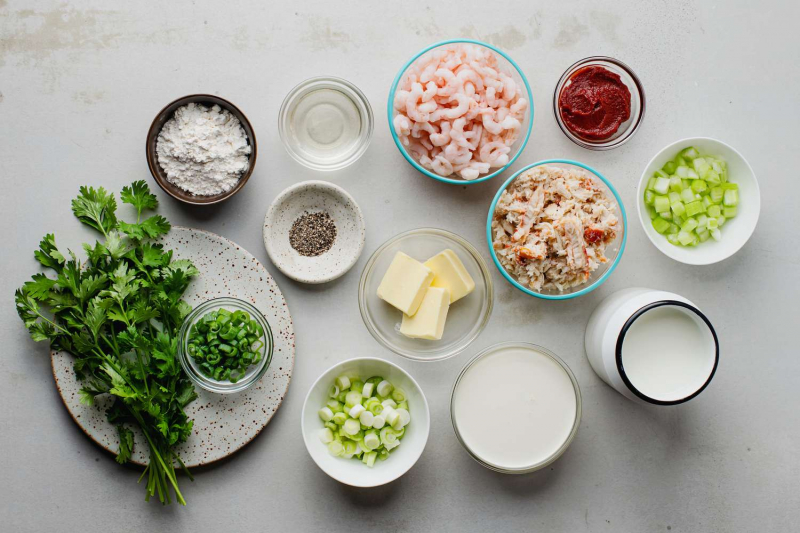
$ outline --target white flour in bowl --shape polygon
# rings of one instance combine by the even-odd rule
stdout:
[[[220,194],[232,190],[248,167],[251,150],[245,132],[238,119],[229,112],[216,105],[210,108],[199,104],[190,103],[175,110],[174,116],[165,123],[158,137],[156,149],[159,163],[169,182],[194,195],[205,196]]]

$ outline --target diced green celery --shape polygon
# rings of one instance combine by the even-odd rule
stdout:
[[[656,196],[654,200],[654,204],[655,210],[659,213],[669,212],[670,208],[670,203],[668,197],[664,196]]]
[[[669,189],[669,178],[662,177],[658,177],[654,186],[655,192],[661,195],[665,195]]]
[[[684,159],[688,160],[692,160],[696,158],[700,155],[698,150],[694,147],[689,147],[684,149],[679,153]]]
[[[724,183],[720,186],[725,190],[737,190],[738,192],[738,186],[736,183],[726,182],[728,183]]]
[[[646,190],[654,190],[656,179],[655,177],[650,177],[652,178],[649,178]]]
[[[702,199],[703,204],[706,210],[712,205],[714,205],[711,200],[709,196],[703,196]]]
[[[698,235],[700,242],[706,242],[710,237],[710,232],[708,231]]]
[[[683,189],[682,180],[676,176],[672,176],[670,179],[669,190],[675,192],[680,193]]]
[[[673,217],[673,223],[679,226],[683,224],[684,220],[681,216],[675,215]]]
[[[655,230],[660,234],[664,234],[670,226],[670,222],[667,221],[660,217],[653,220],[652,224]]]
[[[689,188],[684,188],[681,192],[681,200],[685,203],[683,204],[689,203],[695,200],[695,197],[693,191]]]
[[[648,205],[653,205],[655,197],[655,193],[651,190],[646,190],[644,196],[645,204]]]
[[[691,232],[695,230],[698,226],[698,222],[695,218],[691,218],[687,220],[686,220],[681,227],[681,231],[684,232]]]
[[[690,189],[691,185],[691,180],[690,180],[686,178],[684,179],[682,179],[682,185],[684,190],[686,189]]]
[[[737,207],[733,206],[729,207],[724,207],[723,210],[723,214],[726,219],[732,218],[736,216],[737,214]]]
[[[726,166],[724,162],[718,159],[712,158],[707,158],[707,159],[715,173],[722,175]]]
[[[651,220],[656,218],[658,215],[653,206],[647,206],[648,213],[650,217]]]
[[[705,227],[708,219],[708,217],[706,214],[702,214],[698,216],[696,220],[697,220],[699,227]]]
[[[677,168],[677,164],[673,161],[668,161],[662,168],[666,173],[671,175],[675,173],[675,169]]]
[[[694,201],[685,205],[686,211],[686,217],[692,217],[701,213],[705,212],[705,207],[701,201]]]
[[[665,213],[660,213],[659,217],[660,216],[666,220],[672,220],[673,218],[673,216],[671,212],[663,212]]]
[[[680,229],[678,225],[673,222],[670,225],[666,232],[669,235],[671,235],[679,233]]]
[[[686,246],[690,244],[695,240],[695,236],[691,233],[684,231],[680,231],[677,238],[681,245]]]
[[[654,177],[658,178],[660,177],[669,178],[669,174],[668,174],[662,170],[656,170],[654,174]]]
[[[683,178],[688,178],[690,169],[686,166],[684,165],[680,165],[682,166],[678,166],[675,173],[678,177]]]
[[[723,200],[723,205],[727,207],[733,207],[738,205],[739,201],[739,196],[737,190],[725,190]]]
[[[701,157],[696,157],[693,161],[693,169],[697,172],[699,176],[705,179],[708,172],[712,171],[712,167],[705,158]]]
[[[677,166],[685,166],[688,164],[687,160],[683,158],[680,154],[677,154],[673,160]]]
[[[687,178],[694,180],[695,179],[699,179],[699,176],[693,169],[689,168]]]
[[[674,233],[676,234],[668,234],[667,237],[668,242],[672,244],[677,246],[681,244],[680,243],[678,237],[679,233]]]
[[[725,223],[727,219],[724,216],[720,215],[721,216],[717,217],[718,226],[721,228]]]
[[[706,222],[706,226],[708,230],[710,230],[715,229],[719,227],[718,220],[714,218],[709,217]]]
[[[718,218],[721,214],[721,207],[718,205],[712,205],[707,208],[707,213],[709,217]]]
[[[710,231],[711,236],[715,241],[719,241],[721,238],[721,233],[719,229],[715,229]]]
[[[721,203],[723,199],[724,191],[721,187],[717,186],[710,189],[710,196],[713,203],[717,204]]]
[[[706,175],[703,179],[705,179],[709,185],[716,185],[721,184],[722,180],[719,174],[711,170]]]
[[[679,193],[677,192],[671,191],[667,195],[671,204],[680,201],[681,198]]]
[[[692,181],[691,187],[692,191],[698,194],[702,193],[704,191],[708,188],[706,182],[700,179],[696,179]]]
[[[685,213],[685,206],[682,201],[678,201],[673,203],[672,202],[671,207],[672,211],[675,216],[683,216]]]

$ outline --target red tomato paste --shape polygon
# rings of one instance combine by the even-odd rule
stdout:
[[[568,83],[562,88],[558,101],[561,118],[568,129],[577,136],[585,139],[600,141],[607,139],[617,132],[621,124],[630,118],[631,104],[631,92],[618,75],[601,66],[594,65],[580,69],[571,76]]]

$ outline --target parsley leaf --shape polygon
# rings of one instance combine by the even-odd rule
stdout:
[[[155,209],[158,205],[158,201],[156,196],[150,192],[149,188],[144,180],[140,180],[132,183],[129,187],[123,187],[120,196],[123,203],[130,204],[136,208],[139,217],[145,209]]]
[[[73,212],[78,219],[85,224],[101,232],[105,235],[117,227],[116,211],[117,205],[113,195],[101,187],[95,189],[92,187],[82,186],[80,189],[80,194],[77,198],[72,200],[72,208]]]

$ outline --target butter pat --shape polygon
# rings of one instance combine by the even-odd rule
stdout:
[[[424,265],[431,269],[435,275],[431,286],[435,287],[448,289],[450,296],[450,305],[472,292],[475,288],[475,283],[458,257],[452,249],[446,249],[424,263]]]
[[[407,315],[415,315],[434,277],[433,271],[418,261],[401,252],[397,252],[382,280],[377,290],[377,296]]]
[[[401,325],[400,333],[408,337],[432,340],[440,340],[442,337],[446,319],[450,304],[450,295],[448,289],[431,287],[427,289],[417,312],[412,316],[404,314]]]

